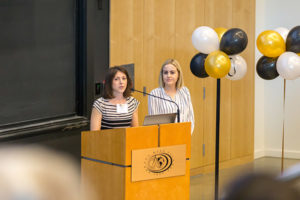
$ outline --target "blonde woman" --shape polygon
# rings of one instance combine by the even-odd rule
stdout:
[[[179,106],[180,112],[180,122],[191,122],[191,129],[193,134],[194,126],[194,115],[192,103],[189,91],[187,87],[183,86],[183,76],[181,68],[179,63],[174,59],[167,59],[163,64],[160,71],[159,80],[159,88],[152,90],[150,94],[156,96],[173,101]],[[159,114],[176,113],[177,111],[177,107],[174,103],[157,98],[150,96],[148,98],[148,113],[151,115]],[[178,121],[176,117],[176,122]]]

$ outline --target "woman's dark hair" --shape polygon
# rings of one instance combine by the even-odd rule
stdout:
[[[125,74],[127,79],[127,85],[125,90],[123,94],[123,95],[126,99],[127,97],[131,96],[132,81],[127,71],[124,67],[119,66],[115,66],[110,68],[105,78],[104,91],[102,96],[106,99],[111,99],[115,97],[113,95],[112,82],[117,72],[119,71]]]

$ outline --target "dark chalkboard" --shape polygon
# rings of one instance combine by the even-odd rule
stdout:
[[[0,3],[0,126],[21,122],[47,119],[72,115],[76,113],[76,34],[76,0],[1,0]]]

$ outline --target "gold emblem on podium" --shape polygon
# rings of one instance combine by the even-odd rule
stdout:
[[[137,150],[132,150],[132,181],[137,181],[175,176],[183,175],[185,174],[186,154],[186,145],[176,145],[172,146],[154,148]]]
[[[153,152],[153,154],[146,157],[145,162],[144,161],[145,166],[144,167],[147,172],[152,173],[158,174],[159,173],[163,173],[171,168],[174,163],[173,160],[171,153],[167,152]]]

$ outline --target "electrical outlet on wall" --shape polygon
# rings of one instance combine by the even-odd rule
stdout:
[[[99,83],[95,83],[95,95],[101,95],[104,89],[104,83],[98,82]]]

